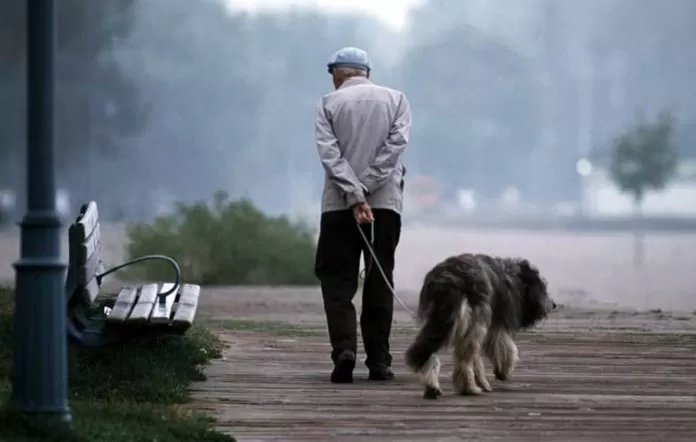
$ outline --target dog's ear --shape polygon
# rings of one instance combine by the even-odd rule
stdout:
[[[522,259],[519,263],[519,277],[524,286],[524,301],[522,323],[523,329],[530,326],[547,316],[547,305],[548,297],[546,281],[541,276],[539,270],[526,259]]]
[[[534,266],[526,259],[522,259],[519,263],[520,269],[520,276],[522,280],[529,283],[533,282],[539,278],[539,273],[538,269]]]
[[[535,287],[544,291],[545,291],[547,286],[547,282],[541,275],[537,267],[530,263],[527,259],[524,259],[519,262],[520,270],[519,277],[527,286],[531,287]]]

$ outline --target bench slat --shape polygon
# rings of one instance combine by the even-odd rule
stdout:
[[[89,302],[90,306],[94,306],[96,298],[99,296],[100,288],[96,280],[96,278],[92,278],[87,284],[83,286],[83,295],[85,300]]]
[[[136,301],[137,297],[137,288],[122,287],[118,295],[114,306],[107,318],[108,322],[116,322],[121,323],[127,320]]]
[[[160,298],[157,299],[154,304],[152,313],[150,317],[150,323],[157,324],[168,324],[170,320],[172,309],[176,295],[176,291],[173,292],[165,298],[164,302],[160,302]],[[169,291],[176,285],[172,283],[163,283],[158,293],[164,293]]]
[[[80,247],[79,246],[78,263],[81,265],[85,265],[91,257],[95,254],[101,255],[101,230],[100,225],[101,224],[97,223],[91,235],[84,239],[79,239],[82,243]]]
[[[158,284],[146,284],[141,287],[137,303],[133,309],[127,321],[130,322],[146,322],[148,321],[153,308],[158,291]]]
[[[105,266],[102,260],[101,254],[93,254],[87,262],[86,264],[73,266],[77,283],[84,285],[96,276],[96,275],[105,271]]]
[[[180,294],[178,303],[171,325],[178,328],[187,328],[192,325],[197,309],[200,292],[200,286],[192,284],[183,284],[180,290]]]
[[[98,208],[96,202],[92,201],[87,204],[85,212],[81,217],[80,220],[75,223],[76,231],[80,236],[80,240],[83,241],[91,235],[99,223],[99,219]]]
[[[87,204],[84,212],[75,223],[70,226],[69,232],[70,270],[75,283],[82,288],[80,295],[84,297],[85,302],[93,306],[97,303],[100,293],[100,288],[95,278],[96,274],[102,272],[104,268],[102,261],[101,236],[97,204],[93,201]]]

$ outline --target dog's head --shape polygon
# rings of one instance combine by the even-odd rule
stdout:
[[[524,259],[519,262],[519,272],[518,276],[523,286],[522,325],[523,328],[529,327],[546,318],[548,314],[556,309],[557,305],[547,292],[547,283],[539,272],[528,260]]]

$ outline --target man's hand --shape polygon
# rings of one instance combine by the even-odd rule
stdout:
[[[356,220],[359,224],[368,224],[374,222],[374,219],[372,211],[368,203],[366,202],[355,204],[352,208],[353,213]]]

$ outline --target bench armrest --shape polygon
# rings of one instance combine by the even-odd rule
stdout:
[[[175,274],[175,281],[172,288],[162,293],[157,294],[161,302],[168,296],[178,290],[181,282],[181,272],[179,264],[173,258],[163,255],[147,255],[145,256],[139,257],[109,269],[101,273],[96,275],[97,282],[100,286],[103,278],[108,275],[129,266],[143,262],[153,260],[161,260],[166,261],[173,267]]]

